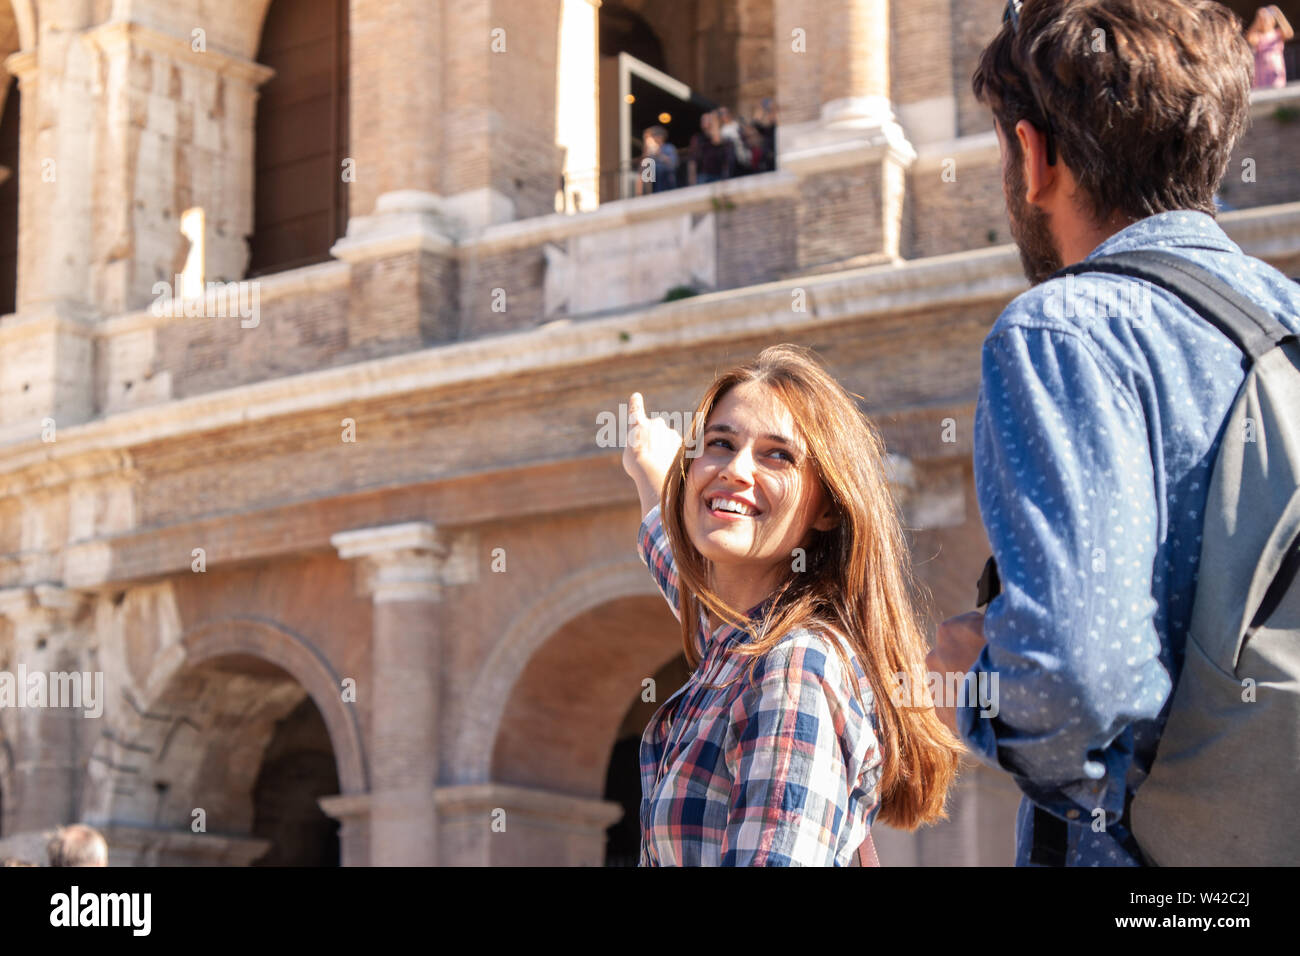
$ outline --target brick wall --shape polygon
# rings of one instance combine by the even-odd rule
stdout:
[[[470,255],[460,261],[460,307],[462,319],[461,337],[467,339],[535,326],[544,320],[544,288],[546,264],[541,246],[531,246],[485,255]],[[495,289],[503,290],[504,311],[494,311]]]
[[[744,205],[719,213],[716,219],[717,241],[717,280],[719,289],[730,289],[774,280],[793,269],[796,256],[796,228],[797,214],[794,202],[781,199]]]
[[[894,103],[905,104],[952,94],[953,74],[951,56],[952,35],[950,13],[951,0],[900,0],[891,4],[891,40],[890,49],[891,93]]]
[[[803,180],[797,214],[797,264],[801,269],[882,251],[883,241],[881,167],[877,164],[855,167],[810,175]]]
[[[908,177],[908,203],[905,247],[907,258],[918,258],[980,248],[1011,242],[1000,177],[1000,164],[996,156],[991,159],[966,159],[954,156],[956,181],[944,182],[942,165],[913,168]]]
[[[953,48],[951,63],[954,91],[957,98],[959,135],[987,132],[992,129],[991,113],[976,101],[971,90],[971,78],[982,50],[999,30],[1005,4],[1004,0],[952,0],[951,13]]]
[[[1251,208],[1259,206],[1300,201],[1300,119],[1300,111],[1296,100],[1275,107],[1258,110],[1241,142],[1230,160],[1219,194],[1222,199],[1233,208]],[[1254,182],[1247,182],[1245,178],[1248,170],[1253,173]],[[1253,170],[1243,163],[1253,159]]]

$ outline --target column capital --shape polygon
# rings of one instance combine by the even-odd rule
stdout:
[[[87,31],[87,39],[106,53],[134,47],[147,49],[193,65],[203,65],[221,75],[244,81],[254,88],[264,83],[276,72],[272,68],[216,49],[195,50],[190,40],[131,21],[111,20]]]
[[[477,536],[467,532],[451,535],[437,530],[431,522],[409,522],[399,524],[351,530],[335,534],[329,539],[344,560],[357,560],[359,567],[358,588],[376,602],[421,600],[439,601],[443,587],[471,582],[477,578]]]
[[[35,586],[0,589],[0,616],[10,620],[18,632],[38,633],[47,632],[62,624],[70,623],[80,612],[93,595],[89,592],[81,591],[50,584],[40,584]]]
[[[18,78],[20,89],[24,88],[31,80],[37,77],[38,61],[36,49],[28,49],[14,52],[4,59],[5,69],[12,75]]]

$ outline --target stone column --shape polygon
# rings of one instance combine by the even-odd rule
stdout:
[[[957,100],[954,82],[953,18],[951,0],[909,0],[894,6],[891,28],[891,85],[894,108],[910,142],[915,146],[951,140],[957,136]],[[970,78],[962,75],[961,82],[968,83]],[[988,26],[993,30],[996,20]]]
[[[137,22],[116,20],[97,26],[71,15],[81,8],[69,3],[56,21],[43,23],[37,48],[13,54],[4,63],[22,89],[18,312],[0,322],[0,350],[12,358],[0,375],[0,440],[26,440],[46,428],[81,423],[95,414],[94,326],[102,318],[142,308],[162,298],[160,282],[170,291],[186,260],[191,243],[181,232],[181,216],[190,208],[204,209],[203,274],[211,282],[242,279],[253,218],[253,136],[256,89],[272,72],[250,61]]]
[[[802,199],[799,208],[797,259],[801,272],[816,272],[888,261],[900,257],[906,172],[916,155],[895,117],[891,101],[890,0],[775,0],[775,55],[780,116],[777,133],[778,167],[800,175]]]
[[[369,834],[370,826],[370,794],[345,794],[319,798],[317,803],[327,815],[340,823],[339,839],[340,843],[340,866],[366,866],[371,863]]]
[[[438,770],[438,727],[441,660],[437,607],[445,585],[470,580],[476,571],[472,540],[463,536],[454,543],[439,535],[430,523],[417,522],[337,533],[330,540],[342,558],[359,562],[359,586],[373,601],[371,686],[358,691],[371,694],[371,792],[369,808],[370,857],[373,865],[429,866],[438,863],[437,834],[434,794]]]
[[[4,833],[17,835],[79,820],[81,783],[84,771],[80,759],[83,738],[98,731],[85,723],[104,711],[103,680],[95,681],[93,671],[84,671],[84,646],[76,627],[87,600],[85,594],[43,584],[33,588],[13,588],[0,591],[0,616],[7,618],[12,628],[13,644],[5,666],[7,689],[0,689],[5,730],[14,746],[11,792],[6,794]],[[7,699],[8,691],[16,695],[13,701]]]
[[[599,175],[598,14],[599,0],[561,0],[556,108],[556,143],[563,151],[564,194],[557,203],[555,210],[573,212],[593,210],[599,203]]]
[[[95,195],[101,222],[95,243],[90,277],[99,309],[108,314],[140,308],[159,298],[153,287],[160,277],[171,287],[185,264],[190,242],[181,232],[181,218],[188,208],[204,210],[203,275],[208,282],[242,280],[248,261],[247,237],[253,227],[253,180],[256,89],[272,75],[271,69],[197,41],[133,22],[111,21],[86,33],[86,44],[99,57],[96,110],[105,118],[105,135],[96,158],[103,175]]]

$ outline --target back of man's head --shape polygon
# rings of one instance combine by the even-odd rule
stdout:
[[[1058,160],[1066,163],[1086,196],[1095,222],[1105,221],[1118,211],[1134,220],[1179,208],[1215,214],[1213,197],[1247,123],[1254,58],[1236,14],[1216,0],[1024,0],[1017,27],[1008,21],[983,53],[972,80],[975,96],[990,107],[1008,143],[1011,161],[1021,161],[1014,128],[1023,118],[1048,135]]]
[[[108,863],[108,852],[106,840],[98,831],[86,825],[77,824],[58,828],[48,845],[49,865],[53,867],[106,867]]]

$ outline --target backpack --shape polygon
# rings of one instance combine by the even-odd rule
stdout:
[[[1054,276],[1102,272],[1141,278],[1173,293],[1235,343],[1249,360],[1246,375],[1225,420],[1208,490],[1199,571],[1183,666],[1173,690],[1168,715],[1149,774],[1130,799],[1122,823],[1135,840],[1140,859],[1152,865],[1295,865],[1300,862],[1300,674],[1300,337],[1216,276],[1173,253],[1143,249],[1084,261],[1057,272]],[[1040,862],[1064,862],[1064,823],[1038,808],[1035,819],[1053,846],[1034,847]],[[980,601],[1000,590],[992,558],[981,581]]]

